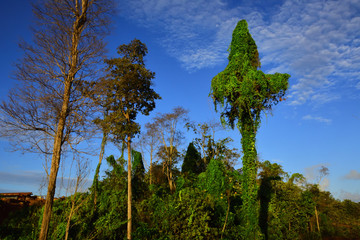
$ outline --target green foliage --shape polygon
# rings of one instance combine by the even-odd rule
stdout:
[[[225,193],[226,187],[225,171],[225,167],[222,161],[220,160],[212,159],[208,165],[206,171],[203,173],[199,175],[198,182],[199,188],[219,198],[220,198],[220,195]]]
[[[143,202],[143,210],[146,205],[146,211],[151,212],[151,224],[147,226],[154,227],[156,226],[158,235],[148,239],[218,239],[218,230],[212,226],[212,218],[214,206],[212,197],[206,193],[196,188],[184,188],[176,194],[169,195],[164,199],[157,197],[159,196],[154,195],[149,199]]]
[[[221,72],[213,78],[211,86],[212,91],[211,94],[216,105],[219,104],[224,108],[221,114],[223,120],[227,119],[227,122],[233,127],[236,120],[242,121],[244,117],[246,118],[250,117],[257,127],[260,120],[261,111],[266,110],[270,110],[272,106],[282,100],[288,85],[288,79],[291,75],[278,73],[272,74],[264,74],[261,70],[257,70],[260,66],[260,62],[256,44],[249,32],[246,20],[240,20],[233,32],[232,41],[229,49],[230,51],[228,59],[229,63],[225,70]]]
[[[246,229],[248,229],[248,238],[257,239],[257,207],[256,200],[257,190],[256,178],[257,168],[256,164],[257,154],[255,147],[256,132],[260,124],[261,112],[271,110],[272,106],[281,101],[288,87],[288,79],[291,75],[278,73],[272,74],[264,74],[261,70],[257,70],[260,66],[259,56],[256,45],[248,30],[248,26],[246,20],[240,20],[234,30],[228,58],[229,62],[225,70],[216,75],[212,80],[211,87],[211,95],[214,101],[215,106],[219,105],[222,107],[221,118],[222,122],[229,124],[233,129],[236,121],[242,137],[241,143],[244,154],[243,159],[243,171],[244,175],[243,190],[243,205],[246,222]]]
[[[197,149],[195,147],[193,142],[191,142],[188,146],[184,160],[182,166],[182,173],[193,174],[198,174],[205,170],[205,165],[201,158],[201,156]]]
[[[132,151],[132,190],[133,198],[135,201],[140,200],[144,198],[147,191],[148,186],[145,182],[145,170],[143,162],[141,153],[137,151],[133,150]]]
[[[104,132],[111,134],[114,141],[120,142],[126,139],[126,137],[132,137],[140,132],[140,125],[135,122],[138,113],[148,115],[155,107],[155,100],[162,98],[152,88],[152,80],[156,75],[145,67],[144,58],[148,52],[146,45],[136,38],[128,44],[119,45],[118,50],[119,58],[114,58],[106,60],[108,75],[99,82],[95,94],[95,102],[104,108],[106,113],[103,119],[96,119],[95,123],[101,126]]]
[[[135,150],[132,150],[132,154],[131,152],[132,158],[132,175],[135,176],[140,177],[138,178],[143,178],[145,173],[145,170],[143,162],[141,153]]]
[[[155,182],[148,188],[143,189],[142,197],[135,201],[133,207],[133,222],[134,226],[133,239],[222,239],[248,239],[248,232],[244,213],[241,188],[243,177],[237,170],[227,169],[223,161],[212,159],[208,165],[206,171],[198,175],[195,183],[184,177],[177,178],[177,188],[175,193],[171,194],[167,186],[165,178],[163,183]],[[360,233],[360,221],[358,217],[360,213],[360,204],[348,200],[340,201],[334,199],[329,192],[320,191],[316,185],[308,185],[300,187],[296,181],[291,180],[279,165],[266,161],[260,164],[258,197],[262,206],[259,216],[259,226],[263,228],[263,223],[267,220],[267,235],[263,230],[263,236],[269,239],[307,240],[312,239],[321,239],[316,227],[314,207],[318,208],[321,233],[322,238],[358,239]],[[106,176],[98,183],[98,203],[96,209],[93,209],[92,193],[78,193],[75,198],[77,208],[72,218],[69,233],[69,239],[123,239],[126,235],[127,211],[127,182],[123,159],[111,156],[107,158],[110,168],[105,172]],[[0,239],[37,239],[41,222],[42,210],[41,206],[29,206],[12,214],[0,227]],[[50,224],[49,239],[63,239],[68,216],[73,197],[68,197],[54,201],[53,218]],[[299,179],[303,177],[298,174],[294,174]],[[261,212],[266,209],[266,214]],[[161,165],[157,165],[161,171]]]
[[[268,161],[259,164],[262,170],[259,175],[260,175],[260,185],[258,193],[258,197],[260,201],[259,220],[259,226],[263,235],[264,235],[265,240],[269,239],[268,236],[268,222],[269,204],[271,200],[272,195],[274,192],[273,185],[273,181],[277,180],[281,180],[280,176],[284,173],[280,165],[276,164],[277,163],[272,164]]]
[[[30,206],[24,207],[17,211],[13,211],[8,217],[0,226],[0,239],[8,240],[29,239],[37,239],[39,232],[40,234],[40,229],[42,217],[43,212],[42,212],[40,207],[36,205]],[[5,203],[0,200],[0,208],[9,208],[13,207]]]

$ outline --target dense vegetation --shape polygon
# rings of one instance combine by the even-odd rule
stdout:
[[[210,160],[205,169],[201,170],[202,161],[198,151],[191,142],[184,159],[193,159],[195,164],[183,166],[184,173],[175,168],[176,192],[171,194],[162,164],[153,164],[153,184],[149,185],[149,172],[145,172],[140,153],[134,153],[132,177],[133,185],[133,239],[243,239],[245,231],[242,213],[241,187],[243,174],[241,169],[236,170],[230,165],[225,157],[220,157]],[[307,184],[300,174],[289,175],[277,164],[267,161],[259,163],[258,184],[259,224],[264,238],[271,239],[360,239],[360,203],[355,203],[348,200],[340,201],[333,198],[329,192],[319,190],[316,184]],[[75,212],[71,220],[69,239],[126,239],[127,207],[127,176],[125,159],[109,156],[107,160],[109,167],[104,178],[98,184],[98,201],[95,207],[92,200],[93,188],[85,193],[77,193],[75,197]],[[41,228],[42,207],[27,207],[11,216],[1,227],[0,239],[36,239]],[[64,239],[73,196],[54,202],[53,217],[51,221],[49,239]],[[320,232],[316,223],[315,206],[317,207]]]

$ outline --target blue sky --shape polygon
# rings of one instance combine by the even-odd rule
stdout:
[[[230,44],[232,31],[239,20],[246,19],[251,33],[257,44],[261,59],[262,70],[267,73],[281,72],[291,74],[290,85],[286,101],[275,107],[271,114],[264,115],[257,139],[257,147],[260,159],[278,163],[282,165],[285,171],[292,173],[299,172],[308,177],[309,181],[316,181],[320,166],[328,166],[329,174],[321,184],[324,189],[331,191],[335,198],[360,201],[360,65],[360,2],[356,0],[330,1],[292,0],[279,1],[190,0],[133,0],[119,2],[118,15],[114,17],[111,36],[107,37],[109,57],[116,57],[116,47],[137,38],[146,44],[149,50],[146,60],[147,67],[156,73],[154,89],[163,97],[150,117],[140,117],[139,121],[143,123],[150,121],[156,112],[169,112],[176,106],[182,106],[190,111],[191,120],[199,122],[219,119],[219,114],[215,112],[212,102],[209,96],[211,79],[227,66],[227,50]],[[22,55],[17,45],[20,39],[31,40],[29,28],[32,20],[30,3],[24,0],[2,1],[0,9],[0,30],[2,34],[0,41],[0,79],[1,83],[0,96],[1,100],[5,100],[8,91],[16,81],[10,78],[13,65]],[[10,146],[6,140],[1,140],[0,145],[0,191],[32,191],[37,194],[43,174],[43,159],[38,155],[15,152],[9,152]],[[234,140],[233,147],[240,148],[240,133],[236,130],[225,130],[220,133],[219,137],[231,136]],[[89,156],[93,170],[98,158]],[[113,148],[108,148],[106,154],[117,153]],[[66,158],[65,163],[71,162]]]

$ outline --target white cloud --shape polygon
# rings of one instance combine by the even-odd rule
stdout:
[[[355,170],[351,170],[349,173],[344,176],[345,179],[360,180],[360,174],[359,172]]]
[[[268,20],[258,19],[250,23],[250,27],[257,26],[252,31],[262,56],[262,63],[264,67],[269,67],[279,71],[292,73],[292,80],[296,81],[290,88],[289,100],[291,105],[299,105],[309,101],[313,104],[323,104],[340,98],[339,94],[333,94],[338,91],[337,84],[348,82],[353,86],[354,82],[358,82],[360,74],[360,59],[359,55],[360,43],[358,39],[360,34],[356,26],[360,26],[360,21],[358,14],[360,2],[347,0],[341,1],[317,1],[305,0],[295,1],[287,0],[280,8],[278,12]]]
[[[342,190],[340,194],[340,199],[343,200],[347,199],[352,201],[355,202],[360,202],[360,194],[358,193],[353,193],[345,191]]]
[[[358,15],[360,7],[360,2],[352,0],[337,1],[333,0],[325,1],[301,0],[296,1],[285,0],[282,5],[278,4],[270,7],[256,7],[256,3],[238,2],[236,6],[231,6],[224,0],[201,0],[197,1],[189,0],[134,0],[123,2],[124,13],[143,26],[157,34],[159,41],[171,56],[175,58],[189,71],[210,67],[225,63],[227,59],[227,49],[231,40],[231,34],[238,20],[244,19],[248,21],[250,31],[258,46],[263,67],[272,72],[286,72],[292,74],[290,91],[288,96],[290,105],[299,105],[308,102],[312,104],[322,104],[331,102],[340,98],[339,86],[359,86],[360,67],[360,34],[358,30],[360,25],[360,19]]]
[[[333,121],[330,119],[324,118],[319,116],[315,116],[307,115],[305,116],[301,119],[306,120],[312,120],[317,121],[323,123],[329,124]]]
[[[220,63],[227,61],[227,49],[231,40],[231,34],[241,15],[241,8],[229,9],[227,4],[220,0],[212,1],[201,0],[197,1],[189,0],[176,1],[152,0],[145,1],[141,0],[135,0],[129,1],[128,6],[123,8],[130,8],[131,17],[144,26],[156,31],[160,37],[160,41],[169,53],[179,61],[188,71],[214,66]]]
[[[360,82],[358,82],[355,87],[360,90]]]

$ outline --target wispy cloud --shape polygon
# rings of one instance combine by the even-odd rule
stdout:
[[[42,181],[44,176],[43,174],[39,172],[27,171],[23,171],[18,173],[0,172],[0,182],[4,184],[18,184],[27,186],[30,185],[35,185],[39,186],[40,185]]]
[[[342,190],[340,194],[340,199],[343,200],[347,199],[352,201],[355,202],[360,202],[360,194],[358,193],[353,193],[345,191]]]
[[[305,116],[301,119],[306,120],[310,120],[317,121],[323,123],[329,124],[333,121],[330,119],[325,118],[318,116],[307,115]]]
[[[231,34],[238,20],[245,19],[249,22],[250,31],[258,45],[263,67],[271,72],[286,72],[292,74],[289,101],[290,105],[299,105],[308,102],[312,104],[323,104],[339,99],[341,95],[338,90],[347,87],[356,90],[359,85],[360,67],[360,32],[358,31],[360,24],[359,10],[360,2],[356,0],[337,1],[333,0],[325,1],[302,0],[296,1],[286,0],[273,6],[267,6],[265,0],[261,7],[244,1],[239,1],[237,6],[230,6],[226,0],[201,0],[197,1],[189,0],[133,0],[124,2],[124,14],[156,34],[167,52],[181,63],[184,68],[190,71],[218,65],[227,61],[227,49],[231,40]]]
[[[227,49],[230,43],[232,32],[242,14],[245,9],[241,8],[230,8],[224,1],[218,0],[213,1],[201,0],[197,1],[189,0],[176,1],[166,0],[134,0],[128,2],[126,8],[130,9],[131,17],[142,25],[156,32],[159,40],[171,56],[179,60],[183,67],[190,71],[213,66],[227,61]]]
[[[339,88],[344,86],[355,87],[359,80],[360,72],[360,48],[359,33],[360,19],[359,14],[360,2],[351,0],[337,1],[317,1],[305,0],[295,1],[287,0],[279,9],[278,13],[272,16],[268,20],[256,19],[250,25],[255,25],[253,32],[255,38],[263,56],[262,65],[274,69],[271,71],[289,72],[295,81],[290,88],[289,100],[291,105],[299,105],[309,101],[313,104],[323,104],[340,98]]]
[[[360,180],[360,174],[359,172],[355,170],[351,170],[349,173],[344,176],[345,179]]]
[[[0,180],[2,191],[0,188],[0,192],[5,190],[9,192],[16,191],[19,189],[24,189],[20,191],[31,191],[28,189],[39,189],[42,184],[44,183],[45,177],[44,173],[39,172],[35,171],[23,171],[15,173],[5,172],[0,171]],[[69,186],[69,191],[72,192],[72,187],[77,180],[74,178],[66,178],[62,179],[58,176],[57,185],[57,191],[60,190],[62,195],[70,193],[65,190],[61,189],[60,185],[67,186]],[[81,190],[85,190],[91,186],[92,180],[88,179],[84,179]],[[15,189],[8,189],[12,187]]]

